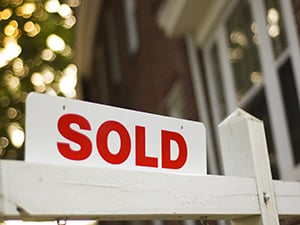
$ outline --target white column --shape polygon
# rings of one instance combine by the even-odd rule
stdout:
[[[233,113],[219,125],[221,141],[221,149],[223,153],[223,162],[226,176],[255,177],[260,208],[261,212],[261,216],[255,216],[249,220],[249,218],[245,219],[234,220],[233,224],[237,225],[241,224],[246,225],[279,225],[279,221],[273,186],[270,167],[263,122],[257,119],[244,111],[240,109],[238,109]]]

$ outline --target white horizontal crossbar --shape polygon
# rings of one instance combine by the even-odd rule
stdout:
[[[260,214],[257,191],[254,178],[247,178],[216,176],[181,175],[175,174],[100,168],[48,165],[29,163],[18,161],[0,161],[0,219],[32,219],[36,220],[79,219],[122,220],[151,219],[198,219],[206,216],[210,219],[220,218],[227,219]],[[274,182],[274,186],[279,215],[300,215],[300,183]]]

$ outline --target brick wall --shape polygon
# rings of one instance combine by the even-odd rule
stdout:
[[[137,7],[137,13],[136,15],[140,41],[140,47],[138,51],[135,55],[129,55],[128,50],[126,28],[123,5],[123,1],[117,0],[104,1],[104,6],[99,20],[98,35],[96,46],[101,45],[106,48],[105,53],[107,83],[109,87],[109,102],[104,102],[106,103],[127,108],[159,114],[166,114],[166,96],[174,83],[179,81],[182,85],[182,94],[184,101],[184,118],[193,120],[197,120],[197,114],[185,46],[183,39],[169,39],[165,37],[162,31],[158,28],[156,20],[156,14],[161,2],[157,0],[136,1]],[[105,10],[111,10],[114,18],[114,23],[117,36],[117,44],[120,66],[120,73],[122,78],[120,84],[114,84],[111,79],[112,75],[109,69],[109,58],[107,54],[107,41],[104,36],[106,30],[103,26],[103,15]],[[99,96],[100,91],[96,84],[99,79],[99,75],[95,71],[93,80],[89,82],[90,101],[103,102]],[[100,61],[95,60],[95,68]]]

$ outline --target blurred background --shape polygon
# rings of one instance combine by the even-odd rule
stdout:
[[[74,63],[74,27],[76,23],[75,10],[80,4],[80,0],[73,0],[61,2],[57,1],[34,1],[12,0],[0,0],[0,105],[1,109],[0,114],[0,157],[7,159],[23,159],[24,155],[24,138],[25,100],[28,93],[34,91],[54,95],[60,95],[72,98],[76,98],[77,72],[77,67]]]
[[[0,0],[0,158],[23,160],[25,139],[24,126],[25,113],[24,108],[26,96],[31,91],[100,103],[203,122],[207,128],[208,158],[208,172],[214,174],[223,174],[223,169],[217,125],[238,106],[264,121],[272,168],[273,178],[300,180],[300,112],[299,108],[300,90],[300,52],[299,48],[300,0],[221,1],[217,0],[147,0],[143,1],[129,0]]]
[[[127,0],[0,0],[0,157],[4,159],[14,159],[23,160],[25,135],[24,130],[25,112],[24,107],[27,94],[32,91],[53,95],[57,95],[147,112],[204,122],[207,132],[207,143],[208,173],[213,174],[223,174],[222,158],[218,130],[218,124],[237,108],[241,108],[263,120],[265,127],[273,178],[285,180],[300,180],[300,49],[299,45],[300,17],[300,0]],[[196,221],[183,221],[184,224],[193,225]],[[162,221],[153,221],[157,225]]]

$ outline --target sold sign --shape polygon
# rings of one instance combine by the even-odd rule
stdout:
[[[113,167],[137,170],[164,171],[180,173],[201,174],[206,174],[206,159],[205,130],[203,124],[197,122],[161,116],[97,104],[34,93],[31,93],[26,100],[26,132],[25,161],[33,162],[101,167]]]

